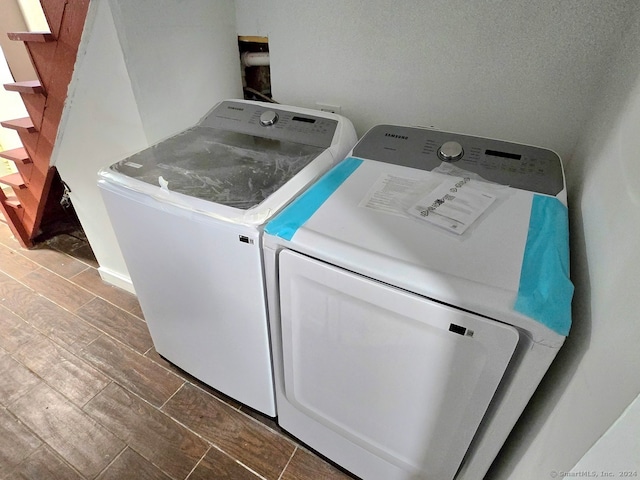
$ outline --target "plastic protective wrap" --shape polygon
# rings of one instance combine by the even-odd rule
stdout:
[[[246,210],[259,204],[271,195],[323,152],[322,148],[262,138],[200,126],[196,126],[157,144],[113,165],[110,170],[134,179],[173,192],[239,209]]]

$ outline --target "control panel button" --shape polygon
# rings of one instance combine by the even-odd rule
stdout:
[[[275,124],[278,120],[278,114],[274,111],[269,110],[264,112],[260,115],[260,124],[263,126],[270,126]]]
[[[464,153],[462,146],[458,142],[452,141],[448,141],[441,145],[438,151],[438,155],[443,161],[448,162],[454,162],[461,159]]]

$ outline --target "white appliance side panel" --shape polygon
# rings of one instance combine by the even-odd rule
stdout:
[[[161,355],[202,381],[261,412],[275,416],[275,407],[258,229],[228,224],[207,216],[156,201],[144,195],[110,184],[102,183],[103,196],[156,349]],[[245,235],[250,243],[240,242],[239,235]]]
[[[429,473],[429,478],[448,479],[453,477],[494,394],[518,342],[518,333],[515,328],[449,307],[289,251],[282,251],[279,259],[282,342],[286,400],[298,409],[334,431],[336,436],[354,443],[412,474]],[[449,331],[452,324],[466,330],[462,334]],[[305,441],[304,432],[290,431]]]

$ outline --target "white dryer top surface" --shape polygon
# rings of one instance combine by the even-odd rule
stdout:
[[[334,169],[266,226],[265,247],[277,250],[281,245],[366,276],[430,298],[521,327],[531,332],[534,339],[552,344],[563,340],[563,336],[513,309],[519,293],[530,222],[534,193],[509,187],[502,187],[493,203],[462,236],[407,215],[363,206],[376,190],[389,178],[413,180],[422,185],[435,185],[453,180],[452,176],[377,161],[349,158]],[[329,196],[320,188],[324,180],[350,165],[352,170]],[[314,191],[322,197],[314,199]]]

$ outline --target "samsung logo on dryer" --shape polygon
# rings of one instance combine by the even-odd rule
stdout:
[[[232,106],[227,106],[228,109],[240,111],[244,111],[244,108]]]
[[[387,133],[384,134],[385,137],[389,137],[405,140],[409,139],[407,138],[409,137],[405,135],[401,135],[387,132]]]

